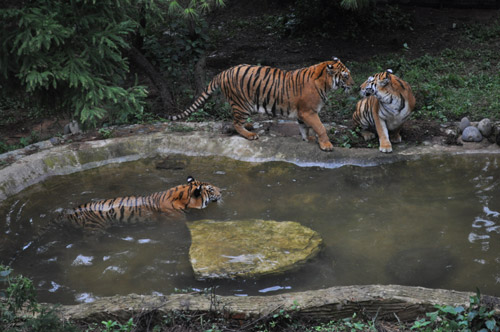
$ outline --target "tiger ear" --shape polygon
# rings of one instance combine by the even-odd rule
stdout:
[[[187,178],[187,182],[188,184],[196,180],[191,176],[188,176]]]
[[[200,185],[194,190],[193,195],[196,199],[197,198],[201,196],[202,185]]]
[[[380,81],[379,85],[382,87],[384,87],[388,85],[390,81],[390,79],[388,78],[384,78],[384,79]]]
[[[336,62],[340,61],[339,58],[338,58],[334,56],[333,55],[332,60]]]

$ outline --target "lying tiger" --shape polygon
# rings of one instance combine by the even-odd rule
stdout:
[[[215,76],[204,91],[187,110],[180,114],[168,117],[171,121],[185,118],[202,106],[219,86],[232,108],[234,128],[240,135],[250,140],[254,140],[258,138],[257,134],[247,130],[247,120],[252,113],[260,112],[272,116],[280,115],[297,118],[301,135],[304,140],[315,140],[314,136],[310,135],[311,127],[317,136],[320,148],[325,151],[333,151],[333,146],[329,140],[324,126],[321,122],[318,114],[326,102],[328,92],[342,86],[347,92],[354,83],[349,70],[338,58],[334,57],[332,61],[327,61],[308,67],[291,71],[287,71],[266,66],[238,65],[222,72]]]
[[[364,98],[358,102],[353,117],[354,122],[363,129],[362,134],[365,140],[369,140],[375,137],[373,130],[377,132],[379,139],[379,151],[387,153],[392,152],[392,148],[391,141],[395,143],[401,142],[400,130],[403,124],[409,117],[415,106],[416,101],[409,84],[392,73],[392,70],[388,69],[387,71],[375,74],[362,84],[360,93]],[[389,140],[389,132],[392,134]]]
[[[156,212],[178,217],[187,209],[203,209],[211,202],[218,202],[221,198],[221,193],[219,188],[208,183],[197,181],[191,176],[187,178],[187,184],[177,186],[166,191],[154,193],[148,196],[136,197],[138,196],[129,196],[97,201],[84,204],[75,208],[66,215],[66,219],[68,219],[73,226],[89,231],[103,230],[117,224],[129,224],[138,222]]]

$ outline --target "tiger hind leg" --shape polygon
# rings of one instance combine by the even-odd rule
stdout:
[[[402,138],[400,134],[400,130],[398,127],[398,129],[390,133],[390,141],[393,143],[400,143],[402,142]]]
[[[369,141],[375,138],[376,138],[376,134],[371,131],[367,130],[361,130],[361,132],[360,132],[362,136],[365,141]]]
[[[303,121],[298,119],[297,121],[299,125],[299,130],[303,140],[312,142],[316,141],[316,135],[312,129],[312,128],[306,125]]]
[[[247,129],[249,124],[248,124],[247,120],[250,114],[250,112],[237,106],[233,104],[231,105],[233,112],[233,125],[235,129],[240,135],[249,140],[255,140],[259,138],[258,134],[251,132]]]

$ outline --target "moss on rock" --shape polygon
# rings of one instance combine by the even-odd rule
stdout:
[[[293,221],[283,221],[253,220],[229,221],[222,222],[209,220],[196,221],[188,224],[192,239],[189,255],[196,279],[213,278],[253,277],[284,272],[294,268],[299,264],[304,262],[313,257],[320,251],[322,240],[318,233]]]

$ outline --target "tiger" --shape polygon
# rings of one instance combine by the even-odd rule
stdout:
[[[353,114],[353,120],[356,125],[362,128],[361,133],[365,140],[369,140],[375,138],[375,134],[371,131],[375,130],[379,138],[379,149],[381,152],[388,153],[392,152],[392,146],[391,141],[398,144],[402,141],[400,130],[403,124],[410,116],[415,106],[416,100],[414,96],[410,85],[400,78],[393,74],[392,69],[388,69],[384,72],[378,73],[368,78],[360,87],[360,93],[364,98],[357,103],[355,112]],[[391,135],[389,138],[389,131]]]
[[[258,140],[258,134],[248,131],[248,125],[247,120],[252,113],[265,113],[270,116],[282,115],[297,119],[303,140],[315,140],[314,136],[309,134],[311,127],[317,136],[320,148],[324,151],[333,151],[333,146],[329,140],[326,130],[318,115],[327,100],[327,93],[340,87],[347,93],[354,83],[349,70],[338,58],[333,57],[331,61],[323,62],[309,67],[288,71],[273,67],[242,64],[230,68],[221,72],[213,78],[207,87],[188,109],[177,115],[169,116],[169,120],[177,120],[185,118],[202,106],[214,91],[219,87],[231,106],[233,117],[233,126],[238,133],[245,138],[251,140]]]
[[[195,180],[191,175],[187,179],[187,184],[179,185],[165,191],[157,192],[147,196],[128,196],[96,201],[83,204],[67,212],[64,218],[75,228],[82,229],[85,231],[99,231],[104,230],[116,224],[129,224],[136,223],[156,212],[175,217],[182,215],[182,212],[188,209],[203,209],[211,202],[217,202],[221,200],[221,190],[212,184]]]

